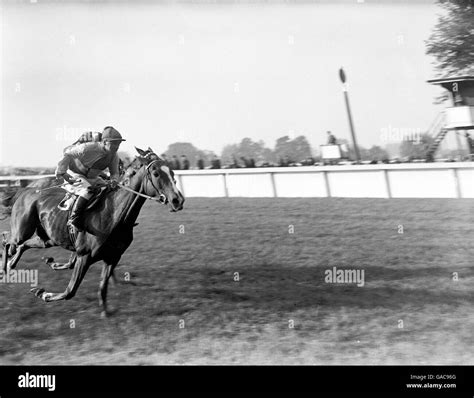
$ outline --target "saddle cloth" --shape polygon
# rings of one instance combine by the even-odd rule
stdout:
[[[66,191],[65,197],[62,200],[57,206],[60,210],[65,211],[70,211],[72,208],[79,195]],[[88,205],[85,210],[89,210],[93,208],[105,194],[108,190],[108,186],[103,186],[101,187],[95,188],[94,196],[90,200]]]

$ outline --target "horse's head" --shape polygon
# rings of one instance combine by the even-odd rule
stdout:
[[[139,154],[132,163],[127,170],[124,177],[130,177],[140,171],[143,173],[142,178],[142,193],[152,197],[157,197],[162,204],[169,205],[170,211],[175,212],[183,209],[184,197],[178,189],[174,177],[174,173],[168,166],[165,161],[155,154],[151,148],[144,150],[137,148],[136,149]]]

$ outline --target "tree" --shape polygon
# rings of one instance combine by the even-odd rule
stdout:
[[[434,143],[434,138],[428,134],[425,133],[421,135],[419,140],[406,140],[401,143],[399,152],[401,156],[410,159],[425,159],[427,155],[428,148]]]
[[[288,136],[284,136],[277,139],[274,152],[277,159],[282,159],[287,156],[291,162],[299,162],[311,156],[311,147],[306,138],[301,135],[292,140]]]
[[[474,0],[437,0],[438,4],[446,11],[444,15],[440,15],[437,23],[430,37],[426,42],[426,53],[434,57],[436,69],[442,74],[458,74],[469,73],[474,64]]]
[[[231,164],[234,162],[234,157],[241,165],[241,157],[245,157],[247,159],[254,159],[255,163],[269,162],[273,161],[274,156],[272,152],[269,148],[266,148],[264,142],[261,140],[257,142],[251,141],[253,140],[249,138],[245,138],[238,144],[233,144],[225,146],[222,152],[222,160],[224,163]]]
[[[306,158],[311,157],[311,147],[305,136],[302,136],[302,135],[295,138],[292,143],[294,152],[297,160],[300,161],[306,159]]]
[[[389,156],[388,152],[379,146],[373,145],[368,151],[369,159],[371,160],[375,160],[379,161],[388,160]]]
[[[291,160],[291,145],[290,143],[291,141],[288,135],[281,137],[276,140],[275,149],[274,151],[275,155],[278,159],[282,159],[286,156],[290,157]]]
[[[241,142],[239,146],[239,158],[244,157],[248,159],[261,160],[264,145],[263,141],[257,142],[252,141],[250,138],[244,138]]]
[[[223,164],[233,164],[234,162],[234,156],[237,160],[237,154],[239,150],[239,145],[237,144],[229,144],[224,147],[222,151],[221,158]]]
[[[127,166],[130,165],[134,158],[129,152],[123,151],[118,151],[118,153],[117,154],[122,161],[125,167],[129,167]]]
[[[179,158],[183,155],[187,157],[192,167],[196,165],[198,158],[202,158],[206,162],[210,162],[214,154],[212,151],[204,151],[197,148],[191,143],[182,143],[178,142],[169,145],[165,153],[169,161],[174,154]]]
[[[347,149],[347,152],[343,152],[343,157],[347,157],[350,160],[355,161],[357,158],[354,148],[354,147],[349,141],[349,140],[342,138],[343,139],[338,139],[338,143],[342,145],[345,145]],[[359,145],[358,146],[359,153],[361,160],[373,160],[369,151],[369,150]]]

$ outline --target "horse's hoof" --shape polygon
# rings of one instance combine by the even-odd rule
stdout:
[[[103,320],[104,319],[108,318],[108,314],[109,315],[107,311],[102,311],[100,316]]]
[[[43,293],[41,299],[42,297],[43,301],[48,302],[50,301],[53,295],[53,293]]]
[[[30,292],[36,296],[37,297],[42,298],[42,294],[46,291],[44,289],[40,288],[34,288],[30,289]]]

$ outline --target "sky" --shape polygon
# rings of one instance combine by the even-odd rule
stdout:
[[[351,139],[338,69],[343,66],[346,72],[355,128],[359,144],[366,147],[388,144],[386,131],[426,131],[441,109],[433,100],[442,90],[425,82],[436,75],[431,58],[425,55],[425,44],[441,10],[432,2],[372,2],[362,1],[303,3],[278,2],[216,3],[181,2],[49,2],[31,0],[1,2],[1,107],[0,165],[25,166],[54,166],[61,157],[62,149],[71,143],[84,131],[100,131],[107,125],[115,126],[127,140],[120,148],[131,152],[134,147],[150,147],[160,154],[173,142],[190,142],[199,148],[220,152],[225,145],[239,142],[246,136],[273,148],[277,137],[305,135],[314,149],[325,142],[328,129],[338,138]]]

